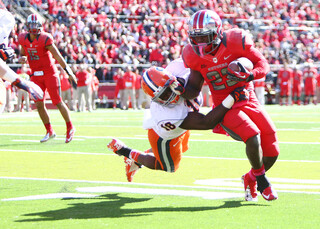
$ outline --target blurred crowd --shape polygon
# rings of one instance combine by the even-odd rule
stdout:
[[[172,60],[179,57],[183,48],[188,42],[188,30],[187,21],[190,15],[200,9],[211,9],[216,11],[220,16],[223,22],[223,29],[238,27],[249,31],[256,45],[268,60],[270,64],[275,66],[272,70],[276,77],[281,66],[285,63],[302,71],[306,63],[312,61],[314,69],[319,73],[320,53],[320,43],[319,28],[320,18],[320,1],[296,1],[284,0],[272,1],[252,0],[248,1],[242,0],[231,1],[179,0],[168,1],[164,0],[110,0],[106,1],[94,0],[28,0],[35,7],[44,10],[53,17],[53,21],[44,21],[44,30],[52,34],[58,48],[68,63],[79,69],[81,63],[90,66],[100,82],[116,82],[120,71],[127,71],[127,66],[133,66],[132,70],[137,75],[143,74],[144,66],[154,65],[165,66]],[[24,24],[18,20],[16,27],[10,38],[10,44],[19,56],[17,36],[24,28]],[[123,100],[120,108],[127,109],[127,101]],[[272,85],[274,90],[279,82],[275,79]],[[140,107],[134,100],[134,106]],[[134,86],[127,88],[136,90]],[[119,70],[119,64],[124,66]],[[267,85],[264,93],[268,92]],[[137,94],[133,98],[138,99]],[[317,79],[317,75],[313,78]],[[130,94],[130,98],[134,95]]]

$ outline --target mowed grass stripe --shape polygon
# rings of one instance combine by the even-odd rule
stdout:
[[[56,154],[73,154],[86,155],[105,156],[118,156],[108,151],[105,152],[107,153],[97,153],[79,152],[59,151],[51,151],[31,150],[20,150],[4,149],[0,149],[0,152],[17,152],[36,153]],[[249,159],[245,158],[231,158],[217,157],[197,156],[190,156],[184,155],[181,157],[185,158],[196,159],[203,159],[222,160],[243,160],[247,161]],[[276,161],[289,162],[293,162],[312,163],[320,163],[320,161],[298,160],[283,160],[279,159]]]
[[[89,136],[77,135],[73,138],[80,140],[81,139],[106,139],[117,138],[135,140],[147,140],[147,136],[145,137],[134,137],[116,136]],[[226,142],[231,143],[242,144],[242,142],[239,142],[231,139],[231,140],[208,139],[207,139],[191,139],[188,141],[199,142]],[[17,136],[22,137],[20,136],[33,137],[43,137],[43,135],[39,134],[23,134],[5,133],[0,133],[0,136]],[[320,142],[292,142],[288,141],[282,142],[284,141],[279,141],[280,144],[305,144],[309,145],[311,144],[316,145],[320,145]],[[11,140],[14,141],[15,139]],[[196,135],[199,136],[199,134]]]

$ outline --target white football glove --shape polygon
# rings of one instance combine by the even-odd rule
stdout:
[[[177,95],[182,95],[185,91],[185,89],[183,85],[184,85],[184,79],[182,78],[176,78],[178,79],[172,80],[170,81],[169,84],[170,89]]]

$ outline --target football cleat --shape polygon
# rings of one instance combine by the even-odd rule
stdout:
[[[65,143],[70,143],[68,142],[72,141],[75,131],[75,128],[71,128],[73,129],[67,130]]]
[[[47,134],[43,137],[44,138],[39,141],[42,143],[47,142],[47,141],[56,137],[56,133],[54,131],[50,133],[48,131]]]
[[[126,147],[124,143],[118,139],[112,139],[112,141],[107,145],[108,149],[119,155],[122,155],[117,152],[118,151],[124,147]]]
[[[266,188],[261,192],[261,194],[265,200],[270,201],[278,199],[278,195],[276,191],[274,190],[272,186],[270,186]]]
[[[132,182],[133,177],[140,167],[137,163],[130,159],[126,157],[124,157],[125,166],[126,174],[128,182]]]
[[[258,201],[257,194],[257,182],[251,180],[248,173],[244,175],[243,175],[241,179],[242,179],[242,183],[244,184],[245,196],[245,200],[248,201]]]

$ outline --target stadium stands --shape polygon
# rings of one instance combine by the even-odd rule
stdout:
[[[104,1],[96,0],[84,0],[80,1],[72,0],[33,0],[25,1],[13,0],[19,3],[30,4],[41,13],[46,12],[43,16],[47,18],[43,28],[53,34],[56,43],[60,51],[69,64],[75,64],[86,63],[90,66],[109,66],[114,73],[119,66],[126,65],[138,66],[140,71],[152,64],[164,66],[171,60],[179,57],[182,49],[187,42],[187,19],[194,12],[200,9],[206,8],[214,10],[222,17],[224,29],[235,27],[242,28],[251,32],[256,45],[261,50],[272,66],[272,71],[277,72],[285,60],[291,65],[302,65],[309,59],[313,60],[315,66],[320,67],[320,42],[319,29],[320,19],[320,1],[292,1],[288,0],[274,1],[252,0],[223,1],[187,0],[182,1],[176,0],[171,1],[159,0],[133,0],[129,1],[115,0]],[[23,30],[24,22],[18,18],[18,23],[10,41],[12,47],[17,47],[17,35]],[[18,5],[8,1],[7,6],[16,12],[20,12]],[[99,78],[100,82],[113,82],[110,76]]]

